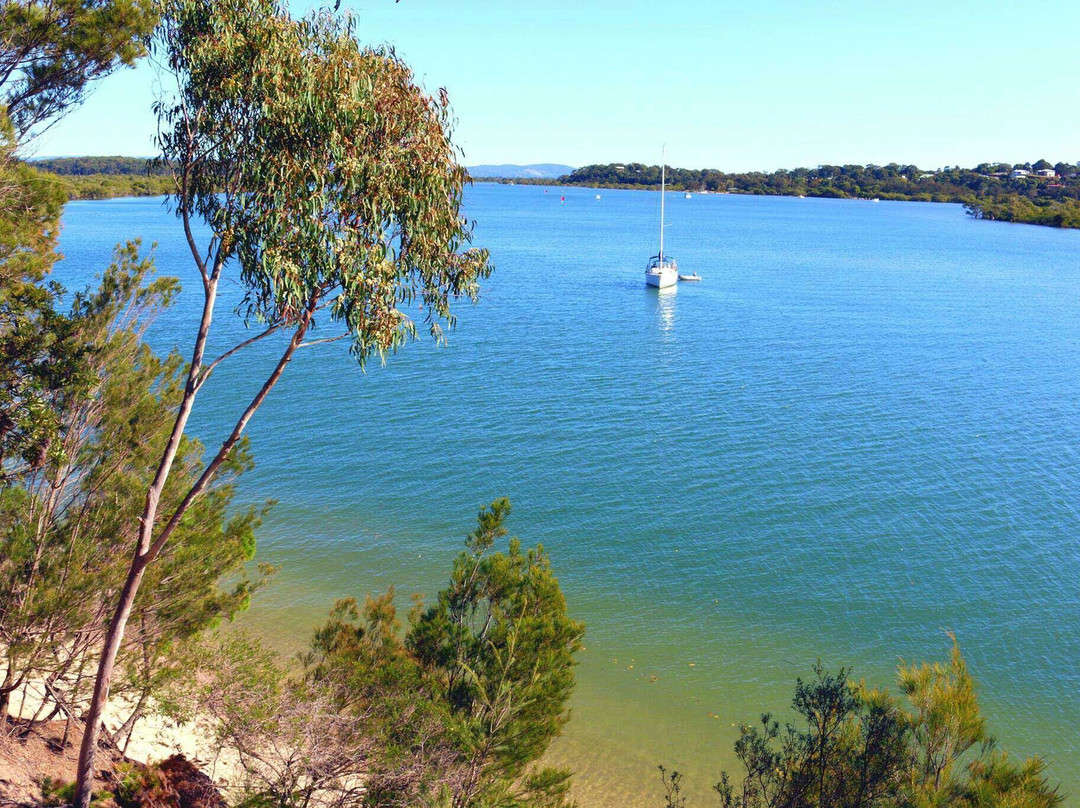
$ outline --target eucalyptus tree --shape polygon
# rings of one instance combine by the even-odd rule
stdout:
[[[147,491],[127,577],[117,602],[101,655],[79,759],[76,801],[80,808],[89,806],[95,753],[115,661],[143,577],[239,443],[246,427],[299,349],[328,341],[347,340],[358,362],[395,350],[419,330],[408,309],[418,308],[432,336],[440,338],[444,324],[453,325],[452,300],[462,297],[474,300],[490,268],[486,251],[470,248],[471,224],[460,212],[466,173],[450,140],[451,116],[445,91],[430,95],[417,85],[409,68],[390,51],[359,46],[350,20],[327,12],[292,20],[284,6],[268,0],[168,0],[163,7],[158,46],[178,84],[174,98],[158,103],[163,157],[176,178],[173,202],[201,282],[203,305],[174,426]],[[284,337],[280,355],[195,481],[175,507],[162,508],[162,497],[197,396],[217,367],[238,352],[272,336]],[[206,354],[220,287],[229,272],[245,291],[243,313],[256,333],[213,358]],[[206,244],[198,242],[196,221],[203,220],[213,233]],[[331,330],[315,334],[317,321]]]

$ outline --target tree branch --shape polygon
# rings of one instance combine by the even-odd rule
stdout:
[[[214,369],[223,361],[245,348],[282,329],[287,323],[279,322],[259,334],[239,343],[221,355],[205,366],[195,384],[195,389],[199,390],[209,378]],[[303,343],[296,347],[304,347]]]
[[[333,337],[319,339],[301,343],[297,348],[303,348],[336,342],[346,338],[351,334],[347,332]]]
[[[275,367],[258,392],[246,408],[215,456],[175,510],[158,537],[147,550],[142,559],[143,565],[153,561],[164,547],[189,507],[206,488],[241,436],[250,419],[262,404],[270,391],[276,384],[300,344],[310,324],[315,305],[313,302],[298,325],[297,329]]]

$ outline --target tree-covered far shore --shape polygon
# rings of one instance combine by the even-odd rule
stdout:
[[[90,156],[82,157],[43,158],[31,161],[31,165],[45,175],[53,177],[69,200],[91,200],[135,196],[161,196],[174,192],[175,186],[172,177],[165,167],[148,158],[113,156]]]
[[[769,195],[961,203],[976,218],[1080,229],[1080,165],[1041,159],[1030,164],[983,163],[973,168],[949,167],[929,171],[910,164],[821,166],[769,172],[726,173],[716,169],[667,168],[668,187],[675,191]],[[57,176],[69,199],[103,199],[127,196],[154,196],[172,193],[172,180],[152,161],[144,158],[107,156],[40,159],[33,166]],[[660,187],[660,166],[637,163],[619,164],[587,165],[557,179],[535,179],[472,177],[474,182],[484,182],[652,190]]]
[[[962,203],[977,218],[1080,229],[1080,167],[1072,163],[1040,161],[1020,164],[983,163],[973,168],[950,167],[928,171],[913,165],[827,165],[770,172],[727,173],[714,169],[690,169],[667,167],[667,186],[675,191],[840,198]],[[651,190],[660,188],[660,165],[628,164],[586,165],[556,180],[517,180],[479,179],[475,181]]]

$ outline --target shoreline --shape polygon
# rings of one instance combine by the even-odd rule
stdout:
[[[955,196],[936,194],[915,196],[886,193],[849,194],[810,188],[800,189],[806,193],[789,193],[761,190],[726,189],[701,191],[674,186],[669,190],[674,193],[688,193],[695,196],[733,196],[774,197],[860,201],[918,202],[963,205],[968,216],[979,220],[1038,226],[1065,230],[1080,229],[1080,211],[1074,217],[1070,206],[1044,208],[1029,202],[1023,210],[1013,210],[1020,198],[1007,197],[1008,202],[997,202],[972,196]],[[116,177],[127,178],[132,175],[83,175],[76,177],[55,175],[68,182],[69,201],[105,201],[115,199],[132,199],[165,196],[172,190],[171,178],[137,176],[127,185]],[[659,186],[643,184],[611,183],[585,184],[562,182],[558,179],[476,177],[469,180],[474,185],[517,185],[556,188],[575,188],[587,191],[618,190],[659,192]]]
[[[110,767],[124,759],[149,766],[160,763],[174,755],[180,754],[209,777],[223,795],[229,794],[230,782],[239,772],[238,762],[214,748],[213,733],[206,726],[200,726],[200,716],[188,724],[177,724],[152,711],[135,724],[130,740],[119,749],[112,748],[108,755],[102,750],[102,763],[109,759]],[[34,777],[57,776],[69,782],[74,781],[78,745],[82,736],[82,722],[77,719],[72,722],[70,744],[61,750],[50,744],[50,750],[55,756],[47,770],[34,772]],[[31,680],[12,700],[11,720],[32,718],[39,710],[46,698],[43,682]],[[19,763],[16,745],[25,742],[0,733],[0,786],[25,788],[27,784],[12,780],[12,775],[18,775]],[[112,737],[120,728],[125,708],[131,707],[122,700],[110,700],[103,722]],[[43,729],[35,732],[39,739],[45,739],[49,725],[65,724],[67,718],[59,718],[43,724]],[[5,795],[0,789],[0,798],[11,799]]]
[[[962,205],[969,216],[975,219],[1041,226],[1059,229],[1080,229],[1080,200],[1068,196],[1047,200],[1045,204],[1038,204],[1026,195],[1014,191],[1000,196],[981,196],[975,193],[922,192],[915,195],[881,190],[852,192],[829,185],[798,185],[786,190],[763,186],[747,189],[729,185],[721,189],[695,188],[681,182],[676,182],[668,187],[671,192],[695,195],[721,195],[829,199],[870,201],[925,202]],[[470,179],[474,184],[523,185],[560,188],[579,188],[585,190],[633,190],[659,192],[659,185],[651,183],[593,183],[567,182],[560,178],[511,178],[484,177]]]

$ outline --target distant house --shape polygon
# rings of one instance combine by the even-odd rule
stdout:
[[[1044,177],[1055,177],[1056,173],[1054,169],[1042,169],[1035,172],[1038,175]]]
[[[1023,169],[1014,169],[1011,173],[1012,178],[1018,178],[1025,177],[1029,176],[1031,172],[1027,170]]]

